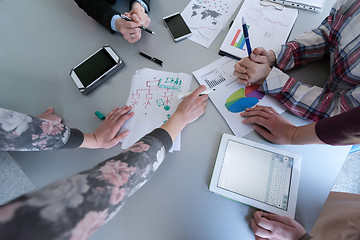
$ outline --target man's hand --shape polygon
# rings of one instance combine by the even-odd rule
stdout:
[[[263,48],[257,48],[251,53],[250,58],[248,57],[242,59],[235,64],[234,69],[235,69],[233,74],[238,77],[238,82],[249,86],[253,84],[262,84],[271,71],[271,67],[276,64],[276,60],[275,55],[273,51],[267,51]]]
[[[134,43],[141,39],[141,35],[142,37],[140,26],[143,26],[148,27],[150,23],[150,19],[146,13],[145,14],[145,9],[137,2],[136,1],[133,5],[132,10],[128,13],[123,14],[128,17],[134,21],[127,21],[123,19],[117,19],[115,23],[115,26],[118,32],[119,32],[123,35],[124,39],[128,41],[130,43]]]

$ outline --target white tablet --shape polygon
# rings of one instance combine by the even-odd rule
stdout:
[[[301,164],[301,157],[300,155],[248,140],[224,133],[221,140],[213,172],[209,188],[212,192],[253,207],[266,211],[289,217],[293,219],[295,215]]]

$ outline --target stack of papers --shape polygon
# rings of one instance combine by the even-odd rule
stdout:
[[[124,124],[121,131],[128,130],[130,131],[130,135],[125,138],[122,143],[122,148],[125,149],[129,147],[136,142],[142,137],[156,128],[160,127],[165,122],[166,122],[175,111],[182,100],[178,98],[178,94],[184,92],[188,92],[192,78],[191,75],[183,73],[175,73],[155,70],[147,68],[139,69],[132,78],[130,93],[126,104],[132,107],[133,112],[135,113],[133,117]],[[180,151],[180,134],[170,151],[176,150]]]

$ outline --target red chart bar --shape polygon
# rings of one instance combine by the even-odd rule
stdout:
[[[241,31],[239,30],[241,29],[238,29],[235,36],[232,41],[231,44],[231,46],[235,46],[234,45]]]

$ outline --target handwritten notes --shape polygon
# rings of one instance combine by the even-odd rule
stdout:
[[[123,140],[122,147],[123,149],[127,148],[133,144],[143,136],[150,132],[154,129],[159,127],[170,118],[170,116],[174,113],[181,101],[177,96],[180,92],[188,92],[192,78],[191,75],[183,73],[175,73],[155,70],[147,68],[139,69],[132,78],[130,93],[126,104],[132,107],[135,114],[133,117],[124,124],[121,131],[130,130],[130,135]],[[180,135],[179,135],[170,151],[176,150],[180,150]]]

